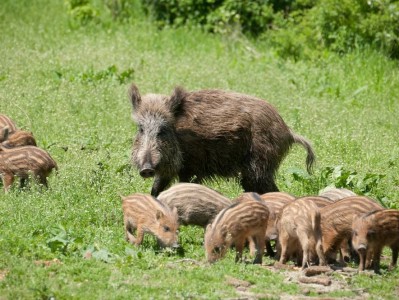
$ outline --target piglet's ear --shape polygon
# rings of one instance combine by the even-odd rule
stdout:
[[[171,96],[167,101],[169,105],[170,109],[171,112],[176,115],[179,111],[181,106],[184,99],[187,95],[187,93],[182,87],[176,86]]]
[[[164,215],[162,211],[158,210],[157,210],[156,214],[156,218],[157,220],[161,219]]]
[[[134,83],[132,83],[129,89],[128,94],[134,110],[137,110],[141,103],[141,96],[137,87]]]
[[[9,129],[8,127],[4,127],[1,133],[1,140],[5,141],[6,140],[8,139],[9,133]]]

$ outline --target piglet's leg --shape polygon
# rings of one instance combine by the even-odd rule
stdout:
[[[382,249],[380,248],[374,250],[373,261],[374,272],[377,274],[380,274],[380,260]]]
[[[236,255],[235,262],[238,262],[242,260],[242,253],[244,248],[245,242],[245,238],[240,238],[242,239],[238,239],[235,241]]]
[[[138,225],[136,235],[137,235],[135,243],[136,245],[140,245],[142,243],[144,235],[144,231],[142,227]]]
[[[326,264],[326,260],[322,246],[322,242],[321,239],[318,239],[316,243],[316,250],[319,260],[319,265],[321,266],[325,266]]]
[[[14,178],[13,174],[4,174],[2,180],[3,180],[3,184],[5,192],[7,193],[9,190],[14,180]]]
[[[255,241],[256,251],[256,256],[253,263],[256,264],[262,264],[262,260],[265,246],[265,233],[263,232],[254,237]]]
[[[399,246],[393,246],[391,247],[392,251],[392,258],[389,268],[392,269],[396,267],[397,263],[399,248]]]
[[[125,221],[125,234],[126,240],[132,244],[135,244],[136,239],[132,233],[132,229],[133,231],[134,229],[129,222],[130,221]]]
[[[248,238],[248,239],[250,254],[252,257],[256,255],[256,248],[254,236],[253,238],[252,236]]]
[[[287,256],[288,256],[287,250],[288,242],[289,238],[285,232],[281,232],[279,236],[279,242],[281,249],[281,253],[279,263],[284,264],[287,262],[288,258]]]

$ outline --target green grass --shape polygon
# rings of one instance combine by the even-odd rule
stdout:
[[[281,165],[277,179],[280,189],[296,195],[314,194],[327,185],[338,182],[342,177],[325,176],[327,169],[342,166],[341,170],[352,173],[356,188],[381,201],[385,206],[399,208],[399,120],[399,73],[398,64],[375,52],[361,51],[343,56],[327,54],[319,60],[294,62],[281,60],[266,45],[241,38],[212,36],[195,30],[180,29],[159,31],[144,19],[125,24],[106,22],[73,29],[62,1],[6,1],[0,5],[0,112],[11,116],[21,128],[33,131],[40,147],[48,150],[59,165],[59,173],[50,177],[50,189],[43,191],[33,184],[30,190],[14,189],[7,195],[0,191],[0,299],[46,299],[53,296],[57,299],[181,298],[214,299],[237,297],[235,289],[226,284],[225,275],[253,283],[252,292],[277,298],[284,294],[296,295],[304,292],[295,284],[284,281],[284,272],[273,273],[264,268],[245,264],[235,264],[233,252],[216,265],[207,265],[202,245],[203,231],[198,228],[182,228],[180,237],[184,255],[159,251],[153,238],[147,237],[142,247],[135,248],[125,243],[119,195],[149,191],[153,181],[144,181],[130,165],[131,144],[135,129],[130,117],[131,109],[126,90],[133,80],[142,93],[153,92],[168,94],[178,84],[190,90],[209,88],[229,89],[262,97],[273,104],[292,128],[312,141],[317,157],[317,164],[313,176],[305,176],[305,150],[295,146]],[[396,286],[399,274],[396,269],[381,276],[354,276],[349,283],[354,289],[365,288],[373,298],[388,298],[398,294]],[[233,198],[242,192],[236,180],[220,180],[206,184]],[[365,179],[367,174],[383,176],[368,187]],[[60,262],[47,267],[34,262],[56,259]],[[330,297],[341,297],[348,292],[335,292]],[[87,251],[92,252],[92,259],[83,258]]]

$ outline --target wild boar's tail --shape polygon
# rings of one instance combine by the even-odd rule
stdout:
[[[307,153],[306,163],[307,171],[310,175],[311,174],[313,169],[313,165],[315,161],[315,154],[312,147],[310,143],[307,139],[302,136],[295,133],[291,130],[292,138],[293,136],[294,143],[298,143],[300,144],[306,149]]]

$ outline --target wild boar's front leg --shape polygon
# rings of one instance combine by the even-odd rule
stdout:
[[[152,187],[151,194],[152,196],[157,197],[162,191],[166,189],[166,187],[170,184],[171,180],[169,178],[159,177],[161,176],[156,176]]]

